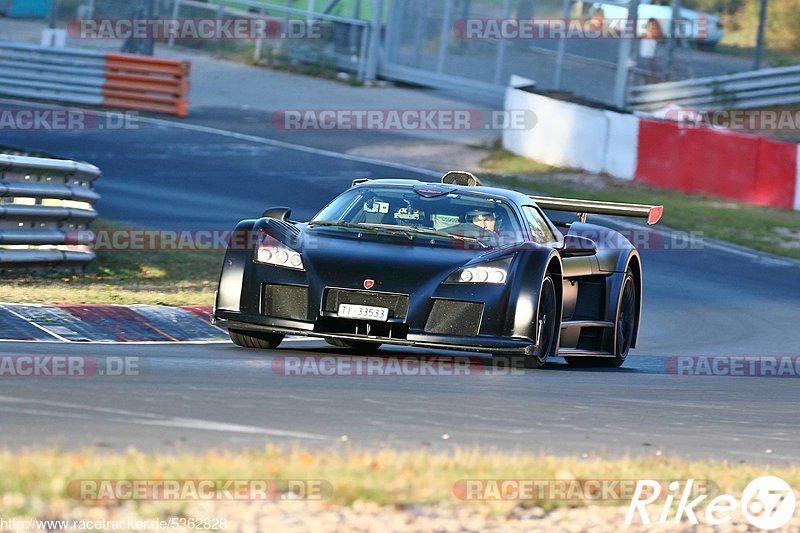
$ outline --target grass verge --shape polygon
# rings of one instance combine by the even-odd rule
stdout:
[[[790,52],[775,50],[766,47],[763,53],[763,64],[762,68],[769,67],[775,67],[792,66],[800,64],[800,55],[796,52]],[[719,53],[738,57],[753,58],[755,54],[755,47],[751,44],[740,39],[732,38],[730,39],[725,39],[717,45],[715,51]]]
[[[2,301],[12,303],[124,304],[181,305],[212,305],[214,292],[225,252],[220,250],[204,251],[138,250],[134,251],[98,251],[96,261],[91,264],[83,274],[67,275],[54,273],[29,275],[3,280],[4,286]],[[124,227],[108,221],[99,220],[93,224],[93,228],[120,229]]]
[[[665,212],[662,224],[674,229],[689,232],[696,232],[707,238],[723,240],[773,254],[800,259],[800,212],[766,207],[759,207],[714,197],[691,195],[656,188],[641,184],[551,167],[512,154],[495,145],[481,164],[486,171],[482,176],[485,180],[502,187],[520,190],[529,190],[548,195],[623,202],[664,205]]]
[[[72,480],[152,480],[319,480],[329,483],[332,490],[324,502],[328,506],[351,506],[363,502],[400,508],[415,505],[432,505],[453,508],[479,505],[491,514],[506,514],[516,507],[537,507],[548,510],[564,506],[573,507],[604,502],[544,499],[534,493],[533,499],[521,501],[465,501],[454,496],[454,487],[462,480],[629,480],[645,479],[666,480],[707,480],[721,492],[737,494],[753,479],[767,474],[779,476],[792,486],[800,486],[800,469],[797,465],[776,467],[718,462],[691,462],[659,456],[611,460],[601,459],[559,458],[537,455],[514,455],[475,449],[446,452],[381,450],[367,452],[347,450],[314,453],[300,449],[284,450],[268,445],[262,451],[167,455],[154,456],[131,450],[121,454],[99,454],[94,451],[68,453],[53,451],[21,453],[0,451],[0,493],[6,515],[27,516],[59,514],[53,510],[97,507],[97,503],[79,500],[68,488]],[[101,504],[108,508],[134,505],[144,516],[161,518],[178,515],[191,515],[190,502],[112,501]],[[610,505],[626,505],[627,501],[605,501]]]

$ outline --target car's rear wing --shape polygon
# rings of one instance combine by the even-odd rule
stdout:
[[[623,216],[643,218],[651,225],[656,224],[662,218],[664,206],[656,206],[576,199],[559,198],[536,196],[529,197],[542,209],[556,211],[573,212],[578,214],[584,222],[587,214],[598,214],[616,216]]]

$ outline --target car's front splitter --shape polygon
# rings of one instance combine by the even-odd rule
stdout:
[[[525,338],[514,339],[481,336],[469,337],[437,335],[415,332],[409,332],[405,338],[395,338],[315,331],[313,323],[288,320],[218,310],[214,320],[218,326],[230,329],[246,331],[258,331],[325,339],[335,339],[346,341],[372,342],[390,345],[487,353],[517,355],[528,355],[535,351],[536,346],[534,340]]]

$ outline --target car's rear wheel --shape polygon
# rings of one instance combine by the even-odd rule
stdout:
[[[557,302],[557,295],[552,277],[548,275],[544,278],[541,289],[535,327],[536,327],[537,342],[536,351],[524,358],[525,368],[533,369],[540,368],[546,364],[548,358],[554,351],[558,331]]]
[[[360,341],[345,341],[337,339],[326,339],[327,343],[333,346],[345,349],[352,353],[360,355],[366,355],[375,354],[382,344],[378,342]]]
[[[264,332],[248,332],[233,330],[229,330],[229,334],[232,341],[239,346],[251,349],[260,349],[265,350],[277,348],[284,339],[284,335]]]
[[[635,281],[631,272],[627,272],[623,288],[622,297],[618,314],[616,342],[616,351],[615,355],[619,364],[614,366],[619,366],[623,363],[631,349],[635,332],[638,303],[638,295]]]
[[[567,363],[577,366],[595,366],[616,368],[623,365],[632,346],[635,330],[638,311],[638,290],[632,272],[628,270],[624,279],[620,302],[617,313],[615,337],[614,357],[565,357]]]

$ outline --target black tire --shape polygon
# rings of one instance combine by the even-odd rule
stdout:
[[[536,320],[536,327],[538,342],[535,352],[524,357],[524,367],[530,369],[537,369],[543,367],[547,362],[548,357],[554,354],[558,335],[559,322],[557,296],[554,282],[551,276],[547,275],[542,282]]]
[[[346,341],[335,339],[326,339],[327,343],[333,346],[345,349],[351,353],[359,355],[370,355],[375,354],[382,345],[383,343],[366,341]]]
[[[246,332],[233,330],[229,330],[229,335],[232,341],[237,345],[246,348],[253,349],[268,350],[277,348],[284,339],[284,335],[280,334],[261,332]]]
[[[615,338],[614,357],[566,357],[567,364],[577,366],[585,366],[615,368],[621,367],[624,363],[630,350],[635,332],[638,309],[638,289],[632,272],[629,268],[624,278],[620,302],[617,312]]]

